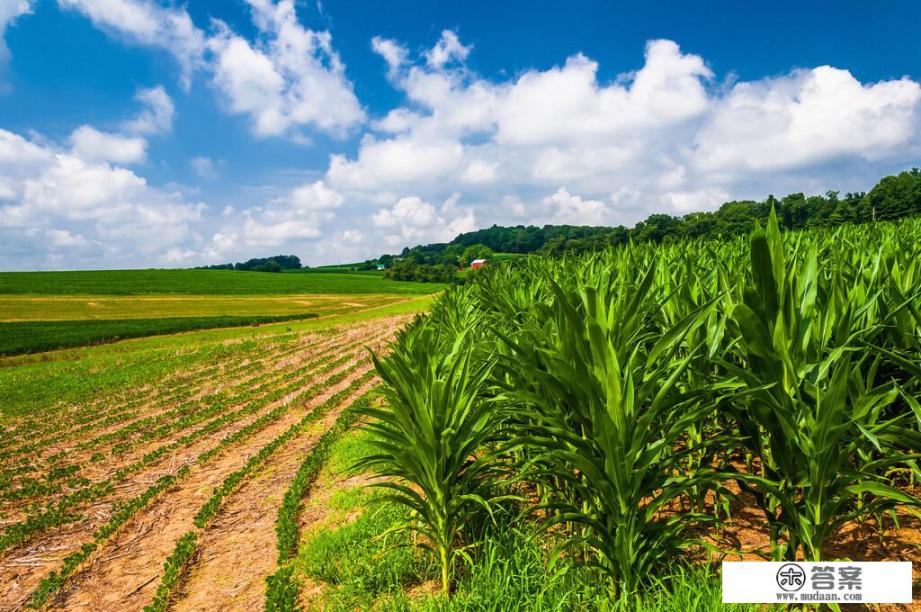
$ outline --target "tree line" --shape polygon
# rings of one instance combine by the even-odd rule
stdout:
[[[249,271],[264,272],[279,272],[289,269],[301,269],[302,265],[299,257],[292,255],[276,255],[265,258],[253,258],[243,262],[219,264],[199,267],[195,269],[226,270]]]
[[[457,268],[469,265],[472,253],[471,248],[489,257],[493,252],[526,254],[533,253],[550,256],[595,251],[634,242],[658,243],[687,238],[726,238],[750,232],[756,220],[764,223],[772,208],[776,211],[781,229],[790,230],[873,222],[921,214],[921,169],[916,168],[881,179],[868,193],[841,193],[832,190],[823,195],[806,196],[802,193],[793,193],[779,199],[770,194],[764,201],[744,200],[726,202],[713,212],[694,212],[681,217],[656,212],[631,228],[624,227],[558,225],[532,226],[497,226],[461,234],[449,243],[437,243],[404,248],[398,257],[388,254],[364,263],[369,269],[381,263],[387,267],[387,277],[399,280],[450,282],[454,280]]]

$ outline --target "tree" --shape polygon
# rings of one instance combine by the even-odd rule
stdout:
[[[461,256],[461,263],[466,266],[470,264],[470,262],[476,259],[488,259],[493,257],[494,253],[489,247],[482,244],[477,244],[466,247]]]

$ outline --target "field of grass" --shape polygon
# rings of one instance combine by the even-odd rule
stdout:
[[[142,270],[35,272],[0,272],[0,294],[67,295],[156,295],[167,294],[212,295],[309,294],[369,294],[424,295],[440,290],[443,286],[426,283],[387,281],[378,274],[332,273],[302,273],[294,274],[185,269],[169,270]]]

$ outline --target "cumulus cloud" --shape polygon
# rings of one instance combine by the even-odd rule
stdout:
[[[5,44],[4,37],[6,27],[14,22],[16,18],[31,11],[32,0],[0,0],[0,75],[1,77],[9,57],[9,50]],[[3,81],[0,81],[1,86]]]
[[[918,139],[917,122],[921,100],[921,85],[907,78],[863,85],[849,71],[825,66],[809,70],[796,70],[790,75],[735,85],[714,107],[711,115],[695,139],[695,163],[703,169],[724,171],[774,171],[801,167],[843,157],[856,157],[869,160],[885,157]]]
[[[444,30],[439,40],[434,47],[425,53],[425,57],[429,66],[438,69],[453,61],[463,62],[470,53],[471,47],[462,45],[457,34],[450,30]]]
[[[373,120],[355,155],[331,154],[325,180],[351,200],[370,201],[380,195],[411,192],[414,198],[378,211],[373,218],[378,233],[392,242],[396,226],[407,243],[417,236],[415,219],[432,219],[432,203],[458,191],[482,223],[633,223],[656,211],[677,214],[713,208],[731,198],[766,196],[767,190],[866,189],[865,181],[898,169],[921,152],[921,85],[907,78],[862,84],[848,70],[824,66],[753,81],[730,81],[720,85],[704,58],[664,39],[648,42],[640,66],[608,83],[599,77],[599,63],[579,53],[548,69],[526,71],[507,79],[487,79],[471,71],[465,63],[472,50],[453,32],[445,31],[431,49],[415,54],[397,41],[375,37],[371,47],[386,60],[388,80],[406,97],[404,103]],[[860,167],[861,173],[841,172],[841,167]]]
[[[248,0],[262,38],[254,44],[234,32],[225,24],[218,22],[218,33],[209,39],[208,47],[215,58],[213,83],[222,96],[231,112],[251,116],[253,132],[258,136],[298,135],[297,127],[309,126],[331,133],[340,133],[364,121],[364,113],[344,72],[344,66],[333,47],[330,33],[306,29],[298,22],[292,0],[282,0],[276,4],[266,0]]]
[[[122,129],[129,133],[149,135],[169,132],[172,128],[175,108],[171,98],[162,86],[158,86],[148,89],[140,89],[134,97],[143,107],[140,113],[133,118],[123,123]]]
[[[377,36],[372,38],[372,49],[384,59],[388,66],[388,73],[392,76],[396,75],[401,66],[406,62],[408,52],[404,47],[395,41]]]
[[[230,113],[248,115],[253,133],[259,137],[286,136],[299,141],[308,141],[302,130],[307,127],[340,136],[364,121],[365,114],[345,73],[345,67],[333,46],[330,32],[312,30],[301,25],[297,17],[293,0],[247,0],[258,34],[253,41],[241,35],[216,18],[209,33],[196,26],[185,8],[163,6],[151,0],[58,0],[60,7],[86,15],[97,27],[129,42],[162,49],[172,54],[180,65],[182,82],[187,90],[196,71],[210,72],[213,87]],[[148,113],[138,117],[130,128],[139,134],[166,130],[171,122],[172,103],[161,88],[139,93],[149,105]]]
[[[48,261],[74,251],[118,259],[131,250],[143,250],[155,262],[227,261],[277,249],[295,251],[318,262],[330,261],[332,254],[354,260],[419,243],[443,241],[490,223],[631,224],[656,211],[677,214],[713,208],[726,200],[797,190],[864,190],[879,176],[902,169],[921,156],[921,84],[908,78],[863,83],[843,67],[804,68],[758,80],[721,81],[701,56],[668,40],[654,40],[636,51],[635,69],[609,81],[595,60],[579,52],[548,68],[525,70],[508,77],[485,78],[466,65],[475,48],[448,29],[428,49],[414,50],[397,41],[376,36],[370,42],[390,83],[404,97],[399,105],[370,118],[357,99],[329,33],[307,29],[298,21],[292,0],[247,0],[256,35],[245,36],[218,21],[199,31],[182,7],[145,0],[58,0],[61,6],[82,12],[101,28],[129,41],[170,50],[179,60],[184,81],[203,73],[228,111],[249,119],[253,135],[307,141],[314,130],[339,135],[366,126],[352,151],[333,146],[326,169],[309,181],[292,186],[257,186],[255,198],[240,191],[209,216],[204,206],[168,189],[154,187],[126,165],[144,161],[148,137],[170,131],[175,109],[163,87],[138,91],[141,112],[119,124],[78,127],[64,144],[0,131],[0,245],[0,256],[48,247]],[[221,163],[201,155],[187,162],[200,179],[213,180]]]
[[[187,89],[190,84],[193,72],[202,65],[205,46],[205,35],[194,23],[185,9],[165,7],[150,0],[57,0],[60,7],[82,13],[100,28],[133,43],[162,49],[172,54],[180,65],[182,82]]]
[[[476,220],[473,211],[455,206],[460,194],[454,194],[443,203],[440,211],[432,204],[417,196],[400,197],[391,207],[381,208],[372,218],[374,226],[384,229],[390,244],[398,244],[402,241],[412,241],[437,242],[448,241],[458,234],[476,229]]]
[[[292,246],[307,240],[314,240],[323,235],[324,226],[335,218],[334,210],[344,203],[343,195],[328,187],[322,180],[297,186],[278,197],[270,199],[263,204],[243,209],[239,215],[229,216],[219,232],[214,234],[210,243],[203,252],[205,258],[217,258],[232,253],[244,253],[246,249],[276,248],[285,245]]]
[[[145,160],[148,143],[145,136],[169,131],[172,126],[174,107],[171,99],[162,87],[139,90],[135,97],[143,109],[132,119],[122,122],[119,133],[105,132],[89,125],[82,125],[72,132],[69,139],[73,155],[79,159],[92,162],[111,162],[119,164],[134,164]]]
[[[130,170],[111,164],[109,160],[81,157],[85,151],[37,143],[21,135],[0,129],[0,183],[6,192],[0,202],[0,235],[5,246],[0,249],[0,260],[14,250],[26,248],[31,252],[59,256],[61,249],[79,249],[88,260],[96,262],[127,257],[131,261],[156,261],[165,250],[194,238],[192,225],[201,219],[205,204],[185,201],[181,195],[150,186],[147,181]],[[61,263],[74,263],[65,259]]]
[[[89,125],[83,125],[73,131],[70,137],[70,141],[74,155],[84,160],[95,161],[105,161],[126,164],[136,163],[145,160],[147,142],[144,138],[127,136],[117,134],[102,132]]]
[[[585,200],[577,195],[570,194],[565,187],[561,187],[558,191],[544,200],[544,204],[551,207],[554,220],[560,224],[598,225],[606,221],[606,204],[597,200]]]

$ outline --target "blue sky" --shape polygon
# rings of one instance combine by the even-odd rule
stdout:
[[[0,0],[0,269],[189,266],[291,252],[313,265],[371,257],[495,223],[631,224],[653,212],[683,213],[714,208],[725,200],[799,191],[865,190],[883,175],[921,164],[921,39],[914,30],[921,17],[917,2],[646,2],[332,2],[257,0]]]

